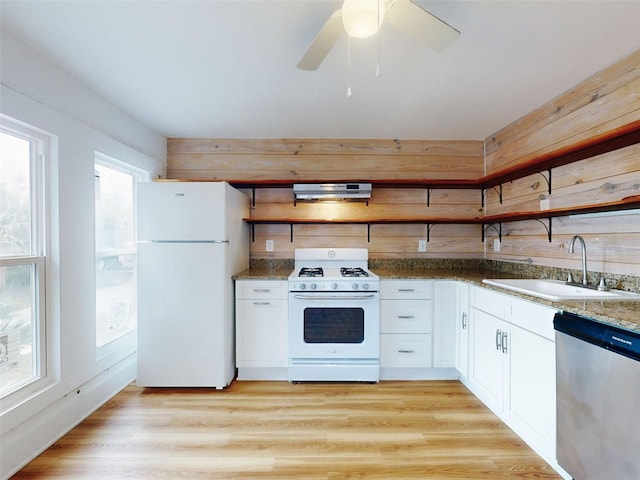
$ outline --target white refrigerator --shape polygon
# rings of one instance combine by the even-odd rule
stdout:
[[[232,275],[247,268],[249,264],[249,235],[247,223],[242,220],[249,216],[249,198],[225,182],[150,182],[139,184],[137,194],[138,285],[138,320],[137,385],[159,387],[207,387],[224,388],[233,380],[235,373],[234,289]]]

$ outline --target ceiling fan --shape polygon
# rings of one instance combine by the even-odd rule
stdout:
[[[439,52],[443,50],[455,40],[460,32],[443,21],[428,12],[410,0],[345,0],[343,6],[334,12],[326,22],[298,64],[298,69],[315,71],[345,30],[350,37],[363,38],[376,34],[384,20],[421,41],[434,50]]]

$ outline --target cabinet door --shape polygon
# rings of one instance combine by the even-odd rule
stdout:
[[[516,431],[522,435],[536,450],[547,453],[549,458],[555,458],[556,412],[555,353],[555,342],[514,325],[510,329],[510,399],[509,412],[510,422]]]
[[[237,301],[237,330],[236,334],[237,356],[237,367],[284,367],[288,364],[287,341],[287,301],[280,299],[250,299]]]
[[[457,282],[449,281],[435,281],[434,286],[434,367],[454,367],[456,355],[456,327],[458,308]]]
[[[508,365],[507,358],[509,335],[508,329],[509,325],[504,321],[475,308],[471,309],[473,329],[472,381],[478,395],[494,412],[500,415],[504,412],[505,384],[508,380],[506,369]]]
[[[456,288],[457,293],[455,327],[456,325],[455,366],[462,377],[468,377],[469,373],[469,338],[470,326],[469,303],[469,285],[462,283],[457,283]]]

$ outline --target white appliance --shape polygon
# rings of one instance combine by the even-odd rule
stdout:
[[[141,386],[170,387],[208,387],[225,388],[235,376],[233,274],[249,267],[249,234],[247,225],[242,219],[249,216],[249,198],[224,182],[151,182],[139,184],[137,197],[138,279],[138,364],[137,384]]]
[[[368,253],[367,249],[341,248],[315,248],[311,249],[296,249],[294,254],[295,270],[289,277],[289,378],[290,382],[311,381],[348,381],[377,382],[379,378],[379,278],[367,269]]]

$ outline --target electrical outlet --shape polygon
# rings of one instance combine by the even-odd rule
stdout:
[[[549,210],[550,208],[550,199],[546,198],[544,198],[540,200],[540,210],[542,211]]]
[[[418,251],[421,252],[426,252],[427,250],[427,244],[426,240],[419,240],[418,245]]]
[[[499,252],[501,247],[501,244],[499,239],[494,239],[493,244],[493,251],[495,252]]]
[[[274,249],[274,241],[270,239],[268,240],[266,240],[266,244],[265,247],[267,252],[272,252]]]

